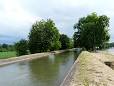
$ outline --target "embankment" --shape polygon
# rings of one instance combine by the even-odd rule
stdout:
[[[14,63],[22,61],[26,61],[30,60],[37,59],[41,58],[46,57],[52,53],[55,54],[59,54],[67,51],[71,51],[75,50],[75,48],[73,49],[61,50],[49,52],[39,53],[27,55],[16,57],[14,57],[6,59],[0,59],[0,66],[2,66]]]
[[[61,85],[62,86],[114,86],[114,70],[109,67],[110,66],[105,65],[105,62],[114,62],[114,55],[112,55],[108,53],[101,52],[97,53],[90,53],[86,51],[85,51],[81,53],[76,61],[72,67],[70,71],[66,77]]]

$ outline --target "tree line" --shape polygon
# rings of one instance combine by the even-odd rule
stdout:
[[[105,43],[103,47],[105,49],[114,47],[114,42],[110,42],[112,43]]]
[[[24,39],[21,40],[15,44],[16,52],[17,50],[18,55],[24,55],[30,53],[36,53],[52,51],[62,49],[67,49],[75,47],[83,48],[87,50],[92,50],[92,51],[96,49],[102,49],[105,44],[109,42],[110,36],[108,32],[109,31],[108,26],[109,28],[109,18],[105,15],[97,15],[97,13],[93,13],[89,15],[88,15],[85,17],[80,18],[78,22],[74,24],[74,27],[73,27],[75,31],[73,37],[74,38],[69,38],[68,36],[64,34],[60,34],[58,29],[55,24],[53,20],[49,19],[45,20],[37,21],[32,25],[30,32],[28,36],[28,40],[24,40]]]
[[[5,52],[10,51],[14,51],[15,49],[14,45],[6,44],[0,44],[0,52]]]
[[[70,39],[67,35],[63,34],[60,34],[56,26],[55,27],[55,23],[52,21],[54,20],[48,19],[45,21],[46,20],[37,21],[33,24],[29,34],[28,36],[28,40],[25,40],[23,39],[16,43],[15,46],[16,50],[18,55],[24,55],[28,53],[38,53],[52,51],[62,49],[66,49],[73,48],[73,44],[72,41],[73,43],[72,39]]]

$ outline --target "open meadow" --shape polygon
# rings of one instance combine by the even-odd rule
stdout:
[[[16,51],[10,51],[6,52],[0,52],[0,59],[6,59],[11,57],[15,57],[16,55]]]

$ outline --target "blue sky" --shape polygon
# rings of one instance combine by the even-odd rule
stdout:
[[[106,14],[109,18],[110,16],[110,28],[109,26],[110,32],[109,30],[111,37],[110,42],[114,41],[114,29],[113,31],[114,25],[114,7],[113,5],[114,1],[112,0],[0,0],[0,43],[13,43],[23,38],[27,39],[28,34],[31,28],[31,26],[36,20],[40,21],[42,19],[46,19],[51,18],[56,24],[61,34],[62,33],[66,34],[70,37],[72,37],[73,33],[74,33],[73,26],[78,20],[79,18],[87,15],[93,12],[97,12],[98,15]]]

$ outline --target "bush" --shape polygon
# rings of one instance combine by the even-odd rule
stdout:
[[[26,40],[23,39],[21,40],[15,44],[15,48],[18,56],[24,55],[28,54],[28,50],[27,52],[28,48],[28,44]]]

